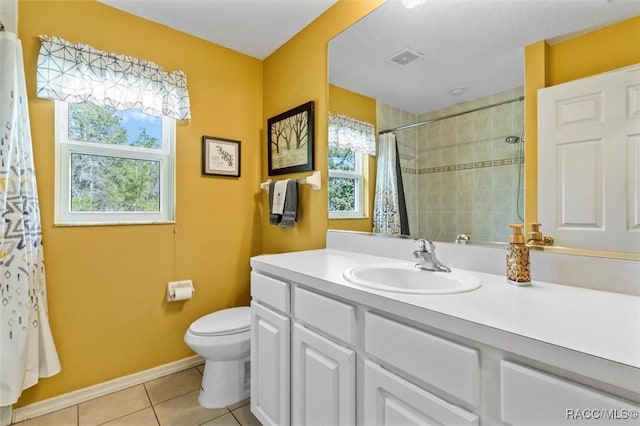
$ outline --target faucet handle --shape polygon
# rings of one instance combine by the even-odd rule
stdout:
[[[435,248],[434,244],[431,240],[424,238],[420,238],[415,240],[419,243],[419,250],[421,251],[430,252],[434,252]],[[427,243],[429,246],[429,248],[427,248]]]

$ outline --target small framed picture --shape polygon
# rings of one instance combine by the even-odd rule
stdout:
[[[240,141],[210,136],[202,136],[202,175],[208,175],[223,176],[240,177],[241,169],[241,143]]]
[[[290,110],[268,119],[268,144],[267,148],[268,158],[268,176],[314,170],[314,102],[311,101]]]

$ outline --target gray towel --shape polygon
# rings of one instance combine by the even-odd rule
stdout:
[[[277,225],[281,222],[282,218],[282,215],[277,214],[273,214],[273,196],[275,192],[275,182],[273,181],[269,183],[269,192],[268,196],[269,200],[269,223],[272,225]]]
[[[280,225],[284,228],[293,228],[296,222],[299,218],[299,210],[298,195],[299,185],[296,179],[292,179],[287,182],[287,188],[284,209]]]

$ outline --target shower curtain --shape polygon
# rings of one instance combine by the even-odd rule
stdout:
[[[0,408],[15,403],[24,389],[36,384],[40,377],[47,377],[60,372],[60,365],[48,321],[40,216],[34,167],[21,43],[12,32],[0,32],[0,209],[2,216],[0,231]]]
[[[379,136],[378,147],[376,185],[374,204],[373,233],[410,235],[400,163],[399,154],[396,139],[396,135],[392,133],[386,133]]]

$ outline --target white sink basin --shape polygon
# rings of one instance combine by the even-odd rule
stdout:
[[[417,268],[414,263],[389,263],[351,268],[344,271],[343,275],[346,280],[353,284],[378,290],[402,293],[417,294],[447,294],[471,291],[480,287],[482,283],[478,277],[468,272],[452,269],[450,273],[428,271]]]

